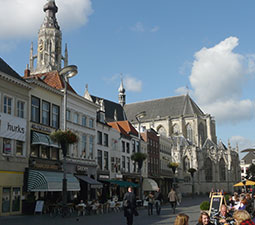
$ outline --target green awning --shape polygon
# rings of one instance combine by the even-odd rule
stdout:
[[[63,183],[63,172],[55,172],[45,171],[33,170],[29,170],[28,177],[28,191],[32,192],[36,192],[43,191],[41,192],[54,191],[62,191]],[[66,174],[67,184],[67,190],[70,191],[79,191],[80,189],[80,185],[78,180],[71,174]]]
[[[129,186],[133,187],[137,187],[140,185],[132,182],[131,182],[119,180],[109,180],[108,182],[112,184],[115,184],[121,187],[131,187]]]
[[[51,139],[49,135],[40,133],[38,132],[33,131],[32,134],[32,145],[44,145],[53,147],[58,148],[60,148],[60,146],[55,142]]]

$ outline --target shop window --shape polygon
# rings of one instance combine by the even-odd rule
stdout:
[[[50,153],[49,155],[50,151],[50,150],[48,146],[42,145],[41,146],[41,158],[45,159],[49,159],[50,157]]]
[[[59,112],[59,106],[53,105],[52,108],[52,127],[57,128],[59,128],[59,117],[60,119]]]
[[[31,100],[31,120],[34,122],[39,123],[40,121],[40,99],[35,97],[32,97]]]
[[[59,160],[59,149],[55,148],[52,148],[51,151],[51,159],[54,160]]]
[[[10,212],[11,195],[11,188],[4,187],[2,190],[2,213],[6,213]]]
[[[13,187],[12,198],[12,212],[16,212],[20,211],[20,203],[21,195],[21,191],[19,187],[15,187],[14,189]]]
[[[11,116],[12,112],[12,103],[13,99],[7,96],[4,96],[4,113],[10,114]]]
[[[24,118],[24,114],[25,104],[23,101],[17,101],[17,117]]]
[[[39,157],[39,145],[31,145],[31,154],[30,152],[31,157]]]
[[[20,141],[17,140],[16,143],[16,155],[22,156],[23,154],[23,150],[24,142]]]
[[[11,139],[4,138],[3,141],[3,153],[6,154],[11,154],[12,150],[12,148]]]
[[[42,123],[45,125],[49,126],[50,124],[50,103],[45,101],[43,101],[42,104]]]

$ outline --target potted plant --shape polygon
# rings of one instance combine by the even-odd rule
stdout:
[[[134,162],[138,163],[138,167],[139,171],[141,170],[143,162],[147,157],[148,156],[144,153],[138,152],[137,153],[133,153],[131,156],[131,160],[136,161]]]
[[[58,142],[61,146],[63,153],[64,156],[66,156],[67,152],[67,148],[68,144],[73,144],[78,142],[78,137],[75,133],[70,130],[58,130],[51,133],[50,136],[52,140]]]
[[[210,207],[210,205],[209,201],[203,201],[200,205],[200,209],[203,211],[208,211]]]

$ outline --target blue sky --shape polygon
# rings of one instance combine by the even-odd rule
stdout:
[[[79,74],[71,80],[72,85],[79,94],[83,95],[86,83],[89,85],[89,93],[118,102],[118,90],[121,73],[123,77],[127,96],[127,103],[178,95],[186,93],[188,88],[190,94],[203,111],[214,116],[217,123],[217,136],[227,144],[228,138],[234,146],[238,142],[240,150],[255,145],[254,130],[254,120],[255,104],[254,100],[255,72],[255,31],[254,27],[255,17],[255,1],[251,0],[242,1],[238,0],[217,0],[211,1],[195,0],[62,0],[55,0],[59,10],[57,14],[57,18],[63,34],[63,44],[68,43],[69,57],[69,63],[78,65]],[[21,75],[29,61],[29,54],[30,42],[34,41],[34,49],[37,49],[37,33],[44,17],[43,6],[47,0],[0,0],[0,53],[2,58]]]

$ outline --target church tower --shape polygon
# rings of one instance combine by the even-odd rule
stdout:
[[[67,46],[65,46],[65,57],[63,57],[61,53],[62,51],[62,34],[56,18],[56,13],[58,12],[58,8],[55,3],[55,0],[48,0],[48,2],[44,5],[43,10],[45,13],[45,17],[38,34],[38,43],[37,54],[33,56],[33,44],[31,44],[30,55],[30,68],[31,74],[43,73],[61,69],[61,61],[64,60],[64,66],[67,66],[68,60]],[[36,64],[36,68],[34,68],[34,60],[37,59]]]
[[[123,108],[126,103],[126,98],[125,91],[123,83],[123,79],[121,77],[121,82],[120,86],[118,90],[119,94],[119,103]]]

